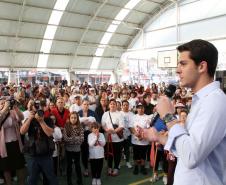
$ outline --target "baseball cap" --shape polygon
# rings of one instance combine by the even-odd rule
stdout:
[[[139,102],[136,107],[137,108],[144,107],[144,105],[140,102]]]

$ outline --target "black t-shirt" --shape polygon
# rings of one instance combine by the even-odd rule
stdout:
[[[147,115],[153,114],[154,105],[150,103],[148,104],[144,104],[144,113]]]
[[[41,127],[38,121],[34,118],[33,118],[30,124],[30,126],[28,132],[28,136],[30,137],[34,137],[35,140],[38,136],[37,136],[39,133],[37,132],[40,132],[40,136],[41,137],[48,137],[44,132]],[[47,125],[48,126],[51,128],[54,128],[53,123],[51,119],[52,118],[47,117],[49,118],[44,118],[44,121]]]
[[[50,138],[45,134],[38,121],[34,118],[31,121],[28,131],[28,136],[25,142],[25,148],[24,146],[25,153],[27,153],[31,155],[39,155],[37,151],[37,150],[38,147],[42,147],[41,144],[37,144],[39,143],[36,141],[41,141],[47,145],[49,149],[49,141],[53,138]],[[54,126],[51,118],[47,117],[49,118],[44,118],[44,122],[51,128],[54,128]],[[51,151],[46,151],[48,152],[43,152],[42,156],[43,155],[51,155]],[[41,145],[40,146],[36,146],[39,145]]]

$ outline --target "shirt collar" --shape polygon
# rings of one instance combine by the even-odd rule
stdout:
[[[220,87],[220,83],[217,81],[213,81],[215,82],[212,82],[201,89],[196,93],[194,94],[192,99],[196,101],[197,100],[202,98],[208,95],[208,94],[216,89],[218,89]]]

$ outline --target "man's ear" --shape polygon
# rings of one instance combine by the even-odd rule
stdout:
[[[199,65],[198,69],[199,67],[199,70],[200,73],[206,73],[204,72],[208,73],[208,65],[206,61],[202,61]]]

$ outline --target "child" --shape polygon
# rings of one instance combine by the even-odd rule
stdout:
[[[72,185],[72,177],[71,179],[72,173],[72,166],[73,162],[74,162],[77,175],[77,183],[78,185],[82,185],[82,176],[80,162],[80,149],[81,145],[84,140],[84,132],[79,120],[79,117],[77,112],[72,112],[70,115],[69,120],[65,125],[65,127],[63,131],[63,137],[65,144],[66,155],[67,163],[67,183],[68,185]]]
[[[90,162],[91,166],[92,178],[92,185],[101,185],[101,181],[100,176],[101,178],[101,172],[103,167],[104,151],[104,146],[106,142],[103,133],[100,133],[99,130],[99,126],[96,122],[92,124],[91,128],[92,132],[88,135],[89,153]]]
[[[59,157],[58,159],[59,155],[58,157],[59,151],[58,153],[59,149],[59,144],[57,144],[61,141],[62,137],[62,134],[61,129],[57,126],[56,125],[56,117],[54,115],[50,115],[51,120],[53,121],[54,127],[53,138],[55,145],[55,151],[54,149],[53,153],[52,157],[53,155],[54,169],[55,175],[57,175],[57,172],[59,168],[58,163]]]

